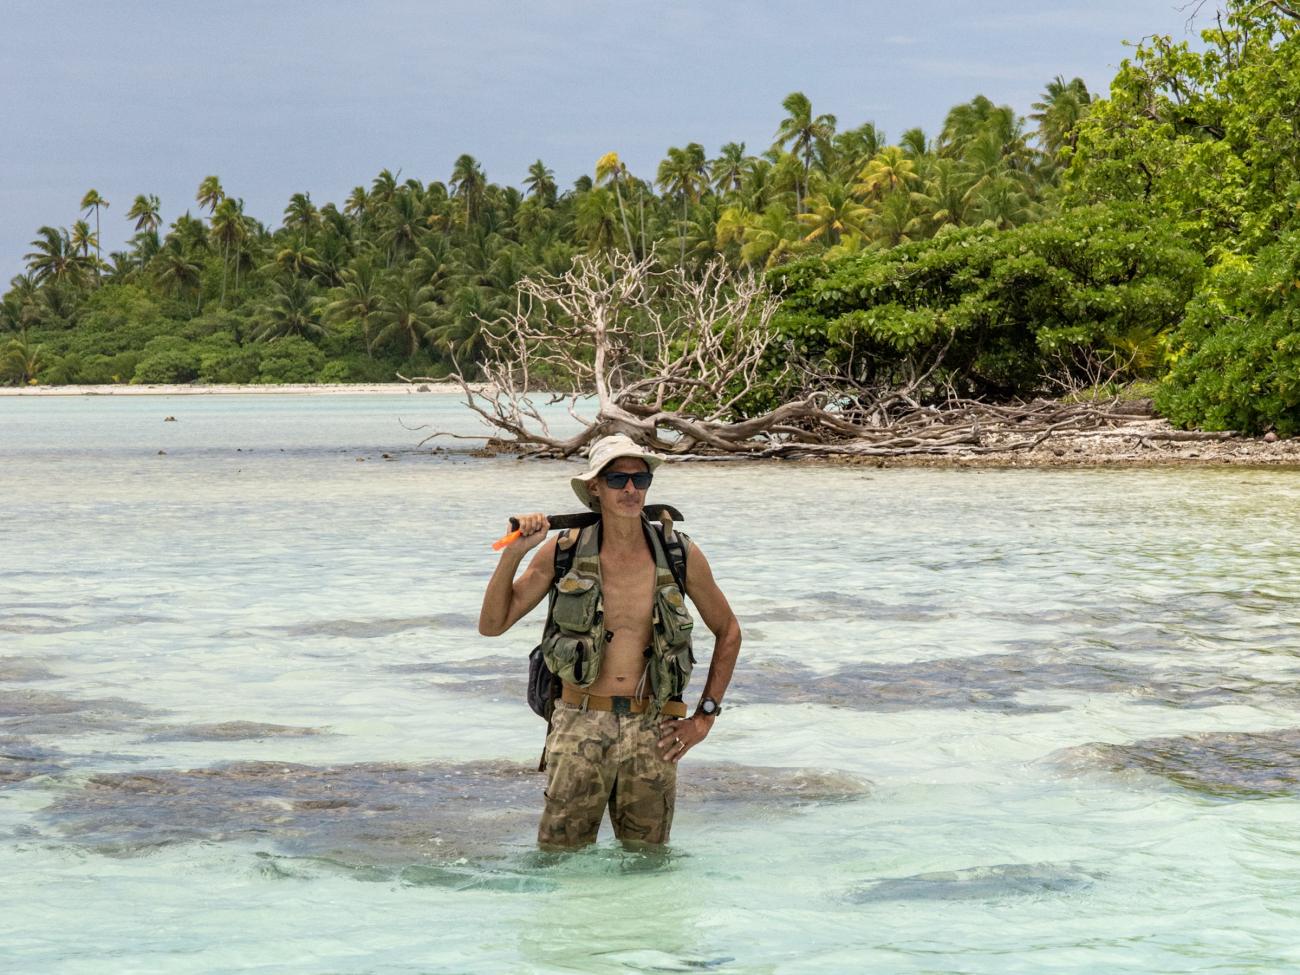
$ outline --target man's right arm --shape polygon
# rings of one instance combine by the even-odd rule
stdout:
[[[556,538],[547,539],[545,519],[540,516],[525,516],[520,519],[522,528],[532,527],[532,517],[541,518],[541,522],[532,533],[522,536],[504,549],[486,590],[478,624],[480,635],[497,636],[504,633],[535,607],[548,592],[553,581]],[[528,550],[540,544],[540,548],[518,580],[514,577]]]

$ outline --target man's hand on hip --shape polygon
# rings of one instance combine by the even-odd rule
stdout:
[[[657,744],[664,759],[677,764],[683,755],[707,736],[715,718],[699,715],[683,719],[668,718],[661,721],[659,728],[661,736]]]

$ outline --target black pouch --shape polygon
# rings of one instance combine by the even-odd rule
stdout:
[[[529,674],[527,694],[527,700],[532,711],[549,722],[554,710],[554,704],[562,692],[562,682],[547,666],[544,660],[542,646],[540,644],[531,651],[529,658]]]

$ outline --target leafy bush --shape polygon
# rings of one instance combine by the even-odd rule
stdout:
[[[1067,179],[1067,201],[1076,202],[1130,201],[1173,221],[1182,233],[1209,254],[1252,252],[1276,239],[1278,231],[1295,225],[1300,201],[1300,154],[1296,150],[1295,106],[1300,103],[1300,25],[1292,4],[1229,0],[1196,42],[1158,34],[1143,39],[1131,56],[1123,61],[1105,99],[1095,102],[1080,124]]]
[[[313,383],[324,365],[324,357],[320,350],[309,341],[298,336],[289,336],[260,345],[261,357],[257,381],[263,383]]]
[[[223,334],[227,335],[236,345],[241,345],[252,329],[246,318],[234,312],[216,308],[210,308],[187,322],[183,331],[185,337],[196,341]]]
[[[1002,397],[1039,391],[1048,375],[1079,377],[1083,359],[1115,352],[1119,361],[1138,359],[1126,351],[1175,326],[1203,271],[1203,262],[1168,225],[1130,207],[1092,207],[1074,210],[1047,221],[1007,231],[980,228],[960,230],[885,251],[871,251],[833,261],[808,260],[772,272],[771,281],[786,297],[774,325],[796,352],[867,383],[895,383],[946,348],[937,378],[970,395]],[[775,353],[783,360],[787,352],[778,341]]]
[[[208,383],[251,383],[257,380],[260,367],[260,355],[257,346],[240,346],[235,335],[229,332],[215,332],[198,343],[199,355],[199,380]]]
[[[103,354],[108,355],[129,351],[141,352],[152,339],[175,332],[177,325],[163,316],[158,302],[144,288],[134,285],[120,285],[106,284],[89,295],[80,309],[80,323],[70,349],[85,355]]]
[[[131,381],[136,384],[155,383],[189,383],[198,378],[199,364],[199,351],[194,345],[179,337],[167,335],[155,338],[145,345],[141,359],[135,370]]]
[[[1156,406],[1178,425],[1257,433],[1272,427],[1285,437],[1300,433],[1300,232],[1292,232],[1260,251],[1252,263],[1241,258],[1223,264],[1189,306],[1183,324],[1168,340],[1174,365],[1157,392]]]

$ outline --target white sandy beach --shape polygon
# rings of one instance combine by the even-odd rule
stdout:
[[[426,383],[316,384],[130,384],[0,387],[0,396],[106,396],[189,395],[290,394],[301,395],[448,394],[461,392],[460,386],[454,382],[431,382]]]

